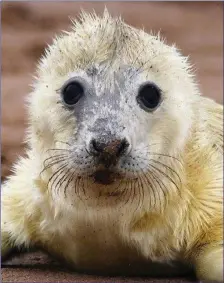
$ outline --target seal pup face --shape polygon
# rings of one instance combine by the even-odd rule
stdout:
[[[30,122],[29,140],[35,156],[39,156],[48,186],[53,194],[58,195],[64,199],[88,201],[88,200],[111,199],[116,195],[116,202],[121,202],[138,199],[138,203],[143,203],[146,195],[155,200],[149,205],[155,205],[158,197],[160,205],[167,194],[178,191],[180,182],[178,173],[180,160],[177,160],[186,143],[192,123],[192,106],[197,96],[197,88],[194,84],[186,58],[181,56],[175,48],[167,45],[157,36],[150,35],[126,25],[121,19],[112,19],[106,11],[101,19],[95,15],[83,14],[80,22],[74,22],[73,30],[54,40],[53,45],[48,48],[39,65],[37,80],[34,85],[34,90],[30,97]]]

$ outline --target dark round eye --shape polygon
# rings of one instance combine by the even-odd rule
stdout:
[[[161,100],[161,90],[155,85],[151,83],[148,83],[140,87],[139,92],[137,97],[137,101],[142,108],[147,111],[151,111],[153,110],[160,104]]]
[[[62,96],[65,103],[66,104],[70,106],[76,104],[83,95],[84,94],[84,90],[82,86],[79,82],[71,82],[67,85],[66,85],[62,91]]]

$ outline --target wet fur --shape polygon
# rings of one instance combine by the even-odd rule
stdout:
[[[106,11],[101,19],[97,15],[82,14],[81,20],[73,23],[73,30],[55,39],[40,62],[33,92],[29,96],[29,125],[27,135],[27,156],[20,159],[14,167],[14,174],[8,178],[2,189],[2,215],[1,219],[2,257],[6,257],[12,248],[37,246],[64,260],[79,270],[85,270],[116,273],[122,270],[150,273],[150,261],[168,263],[174,260],[180,260],[193,267],[199,279],[223,281],[223,217],[222,213],[223,197],[223,110],[222,106],[207,98],[201,96],[192,74],[192,70],[186,58],[180,55],[174,46],[168,47],[161,38],[130,27],[118,19],[112,19]],[[130,166],[125,164],[124,173],[132,177],[117,186],[97,187],[85,174],[92,167],[90,159],[88,170],[82,159],[88,155],[78,147],[82,145],[82,138],[74,148],[75,139],[67,139],[77,135],[76,121],[69,111],[61,104],[59,92],[62,85],[73,73],[79,73],[88,79],[95,74],[96,68],[104,74],[105,70],[110,70],[102,80],[103,84],[97,83],[97,93],[101,93],[105,86],[112,90],[115,84],[111,78],[110,69],[119,73],[121,60],[124,65],[135,67],[127,72],[127,79],[132,83],[140,75],[145,80],[152,80],[162,88],[166,97],[160,109],[153,116],[155,120],[150,127],[150,138],[144,127],[135,135],[134,123],[127,123],[127,132],[132,134],[132,141],[135,146]],[[139,114],[126,118],[133,121],[141,118],[143,126],[146,115],[139,110]],[[99,111],[94,112],[94,116],[100,118],[106,113]],[[142,131],[145,144],[138,147]],[[106,115],[114,116],[113,109],[108,109]],[[78,153],[75,161],[71,157],[75,149]],[[144,263],[144,271],[139,271],[138,264]],[[88,133],[83,131],[83,139],[89,139]],[[86,121],[86,131],[91,125],[91,121]],[[124,111],[131,114],[124,107]]]

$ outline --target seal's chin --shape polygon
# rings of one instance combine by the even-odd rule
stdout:
[[[117,181],[117,180],[121,178],[121,175],[111,170],[107,169],[101,169],[96,171],[95,171],[92,176],[94,180],[94,182],[103,185],[110,185]]]

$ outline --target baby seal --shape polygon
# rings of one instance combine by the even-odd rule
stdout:
[[[14,174],[8,178],[2,188],[1,247],[2,259],[6,258],[14,248],[20,249],[38,247],[62,260],[76,270],[116,274],[153,274],[155,263],[174,266],[176,261],[193,269],[200,280],[223,281],[223,219],[222,215],[223,193],[223,168],[222,164],[223,146],[223,107],[212,100],[201,96],[187,59],[173,46],[168,46],[159,36],[151,35],[127,25],[119,18],[113,18],[105,11],[103,17],[83,13],[80,20],[74,21],[72,30],[56,38],[40,61],[36,79],[28,101],[29,121],[26,156],[20,159],[14,167]]]

